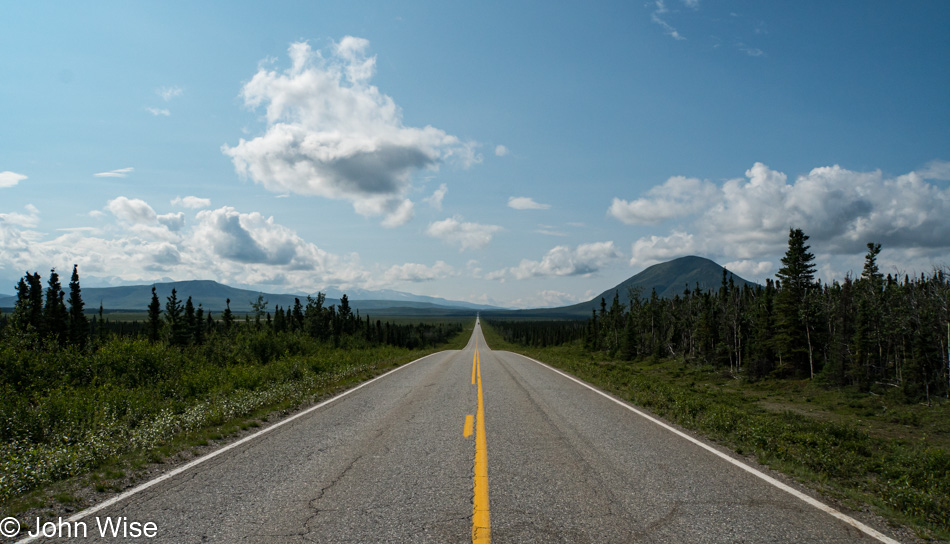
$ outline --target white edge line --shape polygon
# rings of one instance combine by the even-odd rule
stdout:
[[[81,511],[68,518],[67,522],[75,522],[111,506],[162,482],[250,441],[338,400],[372,383],[422,360],[445,352],[441,351],[425,356],[402,365],[333,397],[295,414],[253,434],[218,449],[147,482],[139,485],[110,499]],[[33,541],[43,535],[38,534],[15,542],[15,544],[26,544]]]
[[[762,472],[728,455],[626,403],[568,374],[532,358],[520,354],[516,354],[542,366],[590,390],[652,422],[716,455],[721,458],[772,485],[796,497],[814,507],[848,524],[883,543],[890,544],[900,544],[900,542],[891,538],[855,519],[842,513],[834,508],[813,498]]]

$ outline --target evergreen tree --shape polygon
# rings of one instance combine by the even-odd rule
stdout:
[[[866,389],[883,371],[884,362],[883,357],[883,276],[879,271],[876,260],[881,248],[880,244],[867,243],[868,250],[861,278],[856,282],[857,312],[854,316],[855,328],[852,344],[855,372],[859,385]]]
[[[16,287],[17,293],[17,300],[13,317],[14,324],[21,331],[31,330],[39,336],[43,336],[45,332],[43,293],[41,278],[38,273],[31,274],[27,272],[25,276],[21,278]]]
[[[182,340],[184,344],[190,344],[194,342],[196,331],[198,324],[194,305],[191,296],[189,296],[186,301],[184,308],[184,330],[182,336]]]
[[[160,302],[156,292],[156,287],[152,285],[152,294],[151,301],[148,307],[148,315],[149,339],[153,342],[158,342],[161,325],[161,315],[162,311]]]
[[[806,370],[814,377],[814,347],[811,340],[811,335],[815,325],[814,308],[809,295],[814,288],[814,257],[805,243],[809,238],[801,229],[790,229],[787,253],[781,260],[782,266],[776,275],[779,279],[781,286],[776,296],[775,303],[778,354],[780,359],[780,370],[802,375]]]
[[[222,319],[224,326],[226,332],[231,330],[234,321],[234,317],[232,312],[230,308],[230,298],[226,298],[226,308],[223,314]]]
[[[203,344],[205,340],[206,330],[206,325],[204,317],[204,310],[200,302],[195,314],[194,342],[199,345]]]
[[[170,340],[173,345],[184,345],[187,341],[187,325],[183,316],[184,310],[182,302],[178,299],[176,289],[172,289],[171,294],[167,299],[165,307],[165,320],[169,327],[171,336]]]
[[[74,267],[69,285],[69,335],[70,343],[77,346],[81,349],[85,346],[88,337],[89,329],[88,321],[84,313],[84,303],[82,299],[78,270],[78,265],[74,265]]]
[[[251,307],[254,313],[255,317],[255,325],[259,330],[261,326],[261,320],[265,313],[268,301],[264,299],[263,295],[259,294],[257,301],[251,303]]]
[[[58,274],[55,269],[51,269],[46,292],[46,299],[43,311],[43,315],[46,328],[46,336],[61,344],[66,338],[68,331],[68,313],[64,301],[65,295],[60,282]]]

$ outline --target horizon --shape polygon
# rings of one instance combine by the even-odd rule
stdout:
[[[845,2],[814,8],[737,2],[716,5],[702,0],[660,0],[644,4],[446,6],[424,2],[318,6],[292,2],[261,10],[252,3],[72,6],[10,5],[3,21],[0,97],[9,106],[0,136],[0,280],[13,286],[23,272],[57,270],[63,278],[78,263],[83,288],[205,279],[239,288],[277,294],[314,293],[328,288],[389,290],[501,307],[538,308],[582,303],[657,263],[692,255],[707,258],[748,281],[762,284],[777,273],[791,227],[804,230],[824,284],[860,274],[868,242],[882,243],[878,263],[883,274],[917,275],[950,265],[950,114],[947,28],[950,5]]]

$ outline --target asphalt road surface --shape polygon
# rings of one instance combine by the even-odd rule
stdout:
[[[418,542],[597,542],[687,543],[692,542],[880,542],[864,532],[599,393],[522,356],[488,349],[478,326],[465,350],[442,352],[406,365],[360,388],[253,437],[97,511],[79,514],[89,537],[80,541],[177,543]],[[98,525],[107,521],[127,528],[153,522],[157,535],[151,538],[99,537]],[[75,541],[65,537],[35,541]]]

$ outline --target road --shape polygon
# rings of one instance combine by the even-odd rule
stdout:
[[[477,325],[465,350],[438,353],[404,366],[369,384],[264,432],[95,512],[80,512],[91,542],[137,541],[178,543],[415,542],[637,542],[879,542],[868,535],[765,480],[632,411],[629,407],[522,356],[489,349]],[[146,539],[98,538],[97,519],[117,521],[122,516],[127,522],[154,523],[158,536]]]

